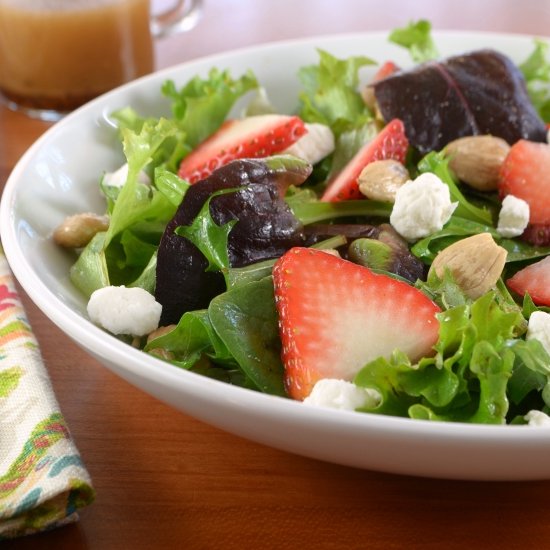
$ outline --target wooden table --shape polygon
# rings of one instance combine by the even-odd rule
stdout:
[[[85,354],[40,313],[24,294],[24,300],[62,409],[97,490],[97,501],[82,513],[79,523],[3,545],[7,548],[97,549],[204,548],[413,548],[550,548],[550,482],[510,483],[457,482],[409,478],[352,469],[298,457],[235,437],[173,410],[122,381]],[[205,0],[204,16],[199,26],[188,34],[167,39],[157,45],[159,68],[207,54],[268,41],[319,34],[390,29],[421,17],[429,18],[437,29],[468,29],[540,34],[550,33],[550,4],[544,0],[382,0]],[[48,126],[0,107],[0,183],[4,182],[20,155]]]

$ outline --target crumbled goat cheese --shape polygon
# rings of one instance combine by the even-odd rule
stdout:
[[[139,287],[109,286],[97,290],[92,293],[87,307],[88,315],[92,321],[114,334],[128,334],[136,336],[142,336],[150,333],[157,328],[160,318],[162,307],[149,292]]]
[[[511,238],[521,235],[524,231],[528,224],[530,211],[529,204],[525,201],[512,195],[509,195],[504,198],[499,215],[497,231],[502,237]]]
[[[344,380],[336,379],[321,379],[314,386],[310,394],[304,401],[305,404],[316,406],[345,410],[355,410],[360,407],[374,407],[378,405],[380,401],[380,395],[376,390],[359,387],[352,383]]]
[[[526,340],[535,339],[539,340],[547,352],[550,353],[550,314],[542,311],[535,311],[530,316],[526,336]]]
[[[105,173],[103,180],[103,183],[111,187],[123,187],[127,180],[129,167],[127,163],[126,163],[117,170],[113,172]],[[138,172],[138,182],[144,184],[149,185],[151,182],[149,176],[143,171]]]
[[[411,242],[430,235],[442,229],[450,218],[458,203],[452,203],[448,186],[442,182],[440,178],[431,173],[423,173],[414,180],[409,180],[397,190],[394,205],[390,217],[390,222],[396,231],[407,240]]]
[[[335,147],[335,143],[334,136],[331,129],[325,125],[317,123],[310,123],[305,125],[308,132],[300,138],[283,152],[285,154],[293,155],[306,161],[313,165],[317,163],[324,158],[333,152]]]
[[[531,410],[523,417],[528,423],[529,426],[540,427],[550,427],[550,416],[541,411],[535,410]]]

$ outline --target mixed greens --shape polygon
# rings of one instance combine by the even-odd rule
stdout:
[[[369,362],[355,375],[355,385],[376,389],[381,395],[380,404],[364,411],[422,419],[485,423],[525,423],[524,416],[531,410],[550,411],[550,357],[538,339],[525,340],[528,320],[533,311],[547,311],[535,305],[528,295],[519,304],[502,282],[523,266],[550,253],[549,247],[535,246],[517,238],[503,238],[495,228],[500,201],[496,193],[481,193],[461,185],[449,167],[449,159],[442,150],[421,155],[413,150],[406,162],[411,177],[428,172],[436,174],[449,188],[452,200],[459,203],[449,221],[440,231],[414,242],[409,250],[426,274],[437,253],[471,234],[488,233],[508,252],[505,270],[496,288],[476,299],[469,298],[448,271],[442,279],[432,274],[411,282],[441,307],[439,336],[434,354],[413,364],[399,349],[390,357]],[[137,286],[155,294],[160,241],[191,187],[189,183],[177,175],[180,160],[222,126],[238,99],[250,97],[246,115],[273,113],[266,91],[251,72],[238,77],[214,68],[205,79],[197,76],[180,88],[168,80],[161,93],[172,101],[172,118],[147,118],[129,107],[114,113],[129,171],[122,187],[103,177],[100,187],[106,198],[109,229],[97,233],[80,252],[71,270],[71,280],[88,298],[95,290],[111,285]],[[228,246],[232,229],[240,224],[235,219],[218,223],[211,206],[236,188],[216,188],[190,223],[176,225],[175,233],[192,243],[203,255],[205,268],[215,289],[207,302],[178,316],[171,330],[159,332],[149,339],[121,338],[181,368],[258,391],[285,397],[278,319],[271,276],[274,257],[239,263],[231,261]],[[365,199],[336,202],[319,202],[319,196],[329,181],[379,129],[380,122],[359,91],[361,68],[377,63],[366,56],[340,59],[321,49],[318,64],[302,68],[298,75],[302,90],[296,100],[296,113],[305,123],[320,123],[330,127],[335,138],[335,151],[308,171],[304,162],[283,156],[266,159],[269,170],[294,170],[305,183],[285,186],[284,204],[304,229],[320,224],[336,226],[334,233],[317,231],[316,238],[302,241],[308,246],[330,249],[346,246],[355,239],[345,234],[353,224],[366,230],[388,222],[392,204]],[[550,67],[546,43],[536,39],[533,54],[520,65],[532,102],[543,120],[550,121]],[[422,62],[439,57],[428,21],[420,21],[391,33],[390,40],[409,49],[413,62]],[[387,273],[401,280],[400,273]]]

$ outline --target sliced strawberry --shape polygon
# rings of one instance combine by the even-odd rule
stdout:
[[[522,297],[525,293],[529,293],[533,301],[537,305],[541,305],[550,306],[550,257],[545,257],[544,259],[530,265],[520,270],[512,277],[506,281],[509,288]]]
[[[550,224],[550,145],[523,140],[519,140],[511,148],[501,168],[499,178],[499,193],[501,197],[511,194],[526,201],[529,205],[530,211],[530,224]]]
[[[299,117],[273,114],[250,117],[238,120],[228,120],[221,126],[219,130],[202,143],[186,157],[181,162],[178,173],[181,178],[194,183],[208,176],[216,169],[235,159],[267,157],[282,151],[291,145],[307,132],[304,122]]]
[[[317,381],[324,378],[335,378],[349,380],[369,361],[381,356],[387,357],[397,348],[414,360],[429,354],[438,337],[438,322],[435,315],[441,310],[420,291],[406,283],[373,272],[366,268],[318,250],[305,248],[293,248],[276,262],[273,274],[285,373],[285,386],[290,397],[301,400],[308,396]]]
[[[385,78],[400,70],[400,68],[392,61],[385,61],[379,68],[375,74],[373,78],[373,82],[376,82]]]
[[[404,163],[408,147],[408,142],[402,120],[394,119],[388,123],[374,139],[365,144],[328,186],[320,200],[331,202],[362,198],[357,180],[364,167],[371,162],[376,160],[393,159]]]

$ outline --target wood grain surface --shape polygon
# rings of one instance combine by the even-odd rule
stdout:
[[[41,314],[22,292],[23,299],[62,410],[95,484],[97,501],[82,513],[79,523],[3,544],[3,549],[145,549],[276,548],[457,549],[550,548],[550,481],[522,483],[483,483],[431,480],[361,471],[295,456],[235,437],[175,411],[118,378],[78,348]],[[164,40],[157,45],[157,67],[165,67],[200,56],[274,40],[353,31],[385,30],[406,24],[410,19],[429,18],[437,29],[484,30],[545,35],[550,33],[550,3],[543,0],[383,0],[205,0],[203,17],[196,30]],[[1,185],[26,148],[50,126],[0,107],[0,181]]]

